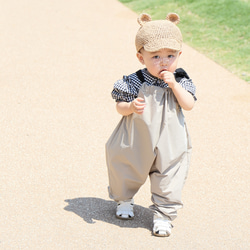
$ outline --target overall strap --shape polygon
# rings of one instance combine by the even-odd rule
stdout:
[[[175,74],[174,73],[176,81],[179,82],[180,82],[181,79],[184,78],[190,79],[188,75],[185,71],[185,70],[181,68],[177,68],[179,69],[176,69]]]
[[[146,81],[145,80],[143,74],[141,70],[138,70],[136,73],[137,76],[142,83]]]

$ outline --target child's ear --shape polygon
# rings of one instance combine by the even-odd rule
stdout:
[[[144,64],[144,60],[142,54],[139,52],[137,52],[137,57],[139,61],[143,64]]]

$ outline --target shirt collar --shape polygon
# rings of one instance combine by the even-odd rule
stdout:
[[[166,83],[161,79],[154,76],[150,74],[146,68],[145,67],[142,71],[146,82],[150,85],[153,85],[165,88],[169,87],[168,86],[168,84]]]

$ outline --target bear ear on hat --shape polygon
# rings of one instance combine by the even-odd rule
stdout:
[[[150,15],[145,13],[144,13],[140,14],[140,15],[137,20],[140,25],[142,26],[146,23],[152,20]]]
[[[169,13],[166,18],[166,20],[170,21],[177,25],[180,21],[180,18],[178,14],[174,13]]]

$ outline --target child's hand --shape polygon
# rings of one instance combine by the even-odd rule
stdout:
[[[168,84],[170,88],[174,88],[177,83],[176,81],[173,73],[168,71],[162,71],[160,74],[160,78],[164,80],[164,82]]]
[[[133,113],[142,114],[144,110],[145,106],[145,103],[143,98],[139,97],[135,99],[130,103],[130,108]]]

